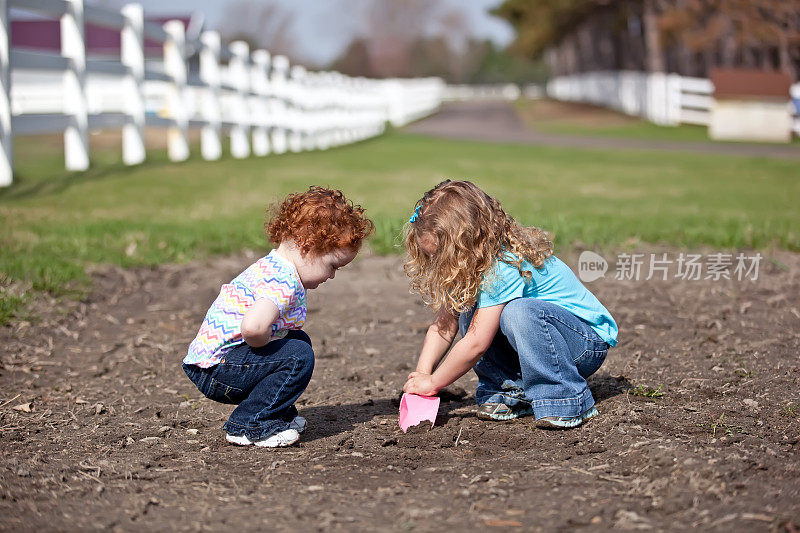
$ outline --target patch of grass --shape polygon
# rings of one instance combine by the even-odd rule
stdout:
[[[404,250],[404,244],[402,236],[403,227],[407,221],[395,218],[382,216],[374,218],[375,231],[369,243],[371,248],[374,252],[382,255],[395,254],[402,254]]]
[[[22,308],[26,301],[25,297],[7,293],[3,291],[0,291],[0,324],[6,323],[16,316],[17,312]]]
[[[735,433],[737,433],[745,435],[749,435],[750,433],[740,426],[728,424],[724,421],[724,412],[716,421],[711,424],[712,437],[715,437],[717,430],[724,431],[725,435],[729,437],[733,437]]]
[[[781,409],[782,413],[788,416],[793,418],[797,418],[800,413],[800,408],[792,403],[789,403],[782,406]]]
[[[639,385],[634,388],[628,391],[627,393],[634,396],[638,396],[647,398],[655,401],[665,396],[661,389],[662,389],[663,385],[659,385],[658,387],[654,389],[643,385]]]
[[[800,212],[796,209],[800,196],[795,161],[695,154],[674,154],[625,151],[599,151],[444,140],[393,132],[376,139],[327,151],[238,160],[227,156],[216,162],[205,162],[197,155],[180,164],[168,162],[163,151],[153,151],[144,165],[124,167],[117,151],[101,146],[93,152],[93,167],[85,173],[65,172],[61,147],[52,137],[16,138],[17,173],[14,186],[0,191],[0,275],[53,295],[78,294],[86,287],[86,265],[108,263],[125,267],[187,261],[248,249],[266,252],[270,245],[263,236],[264,207],[312,184],[341,188],[352,200],[364,206],[377,225],[370,246],[378,253],[402,252],[400,233],[418,197],[444,178],[469,178],[497,198],[521,223],[543,227],[555,234],[557,251],[578,242],[600,247],[629,246],[633,243],[661,243],[683,247],[708,246],[723,249],[776,247],[800,251]],[[2,293],[4,316],[8,317],[22,301]]]

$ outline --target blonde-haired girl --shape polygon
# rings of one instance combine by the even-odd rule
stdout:
[[[617,343],[617,325],[608,310],[585,288],[570,269],[553,254],[553,243],[542,229],[521,226],[503,210],[499,202],[468,181],[444,181],[423,195],[406,227],[405,243],[409,259],[404,267],[411,280],[411,287],[438,313],[426,335],[415,372],[410,373],[403,391],[432,396],[474,368],[479,380],[476,396],[479,418],[504,421],[533,413],[539,428],[569,428],[578,426],[598,413],[585,379],[602,365],[609,348]],[[463,336],[438,367],[460,328]]]

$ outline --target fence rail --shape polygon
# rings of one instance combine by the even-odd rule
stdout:
[[[546,90],[549,97],[560,100],[589,103],[610,108],[631,115],[640,116],[660,125],[677,125],[683,123],[709,125],[710,111],[714,101],[713,94],[714,87],[710,79],[686,77],[675,74],[651,73],[628,71],[606,71],[559,77],[549,80]],[[796,135],[800,135],[800,111],[798,107],[800,100],[800,83],[791,86],[791,95],[794,100],[792,110],[794,117],[793,130]]]
[[[187,40],[182,22],[170,21],[162,26],[146,21],[140,4],[128,4],[120,11],[84,4],[83,0],[0,0],[0,167],[0,186],[8,186],[13,180],[13,136],[27,134],[64,133],[65,165],[68,170],[86,170],[90,164],[88,132],[95,129],[122,128],[122,160],[131,166],[145,160],[144,127],[149,126],[167,128],[168,157],[175,162],[189,157],[189,128],[200,128],[201,157],[211,160],[221,157],[223,136],[229,135],[232,157],[264,156],[273,153],[321,149],[353,142],[383,133],[387,121],[397,127],[436,111],[442,100],[445,85],[439,78],[377,80],[354,78],[335,72],[311,72],[265,50],[250,51],[246,43],[239,41],[223,46],[218,32],[204,31],[197,40]],[[11,48],[10,8],[60,20],[61,54]],[[121,31],[119,60],[98,60],[86,56],[85,24]],[[144,39],[163,44],[163,57],[158,61],[145,60]],[[199,68],[190,69],[189,58],[199,57]]]

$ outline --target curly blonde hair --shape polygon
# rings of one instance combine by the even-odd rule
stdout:
[[[364,215],[365,211],[360,205],[353,204],[341,191],[312,185],[306,192],[290,194],[279,204],[274,204],[267,209],[266,236],[276,245],[286,240],[292,240],[304,255],[309,254],[320,256],[339,248],[359,250],[364,239],[368,237],[374,229],[374,223]]]
[[[522,269],[522,261],[527,260],[536,268],[540,268],[553,251],[551,236],[542,229],[522,226],[503,210],[500,203],[471,182],[445,180],[429,191],[417,202],[414,220],[405,225],[405,245],[409,257],[403,268],[410,279],[411,290],[420,294],[425,302],[436,311],[443,308],[452,314],[463,312],[471,308],[475,303],[486,273],[500,260],[517,267],[524,278],[528,281],[533,273]],[[435,244],[437,252],[428,256],[419,244],[421,237]],[[517,260],[503,256],[504,251],[512,252]]]

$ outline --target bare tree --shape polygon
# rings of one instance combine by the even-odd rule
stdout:
[[[656,8],[656,0],[644,0],[643,11],[643,19],[645,39],[645,44],[647,56],[647,67],[650,72],[661,72],[665,71],[664,54],[660,36],[660,31],[658,27],[658,16]]]
[[[454,6],[450,6],[439,14],[435,21],[434,31],[441,34],[447,41],[451,49],[457,50],[463,52],[467,46],[472,32],[472,28],[468,19],[463,10]]]
[[[437,10],[440,0],[373,0],[367,13],[367,26],[365,30],[372,70],[382,76],[409,76],[411,72],[410,47],[426,30]]]
[[[280,54],[285,55],[294,62],[302,59],[302,49],[292,35],[292,26],[295,20],[295,13],[279,0],[235,0],[227,9],[220,25],[220,31],[225,41],[243,40],[249,43],[252,48],[263,48],[268,50],[273,54]]]
[[[545,56],[554,73],[561,74],[606,68],[612,65],[622,69],[677,72],[687,75],[706,76],[714,66],[747,67],[784,70],[797,79],[800,75],[800,0],[506,0],[494,12],[514,25],[518,33],[513,49],[529,57]],[[615,44],[610,61],[604,54],[598,58],[598,45],[585,45],[605,41],[603,34],[611,36]]]
[[[366,12],[364,34],[363,38],[369,52],[371,70],[380,76],[409,76],[434,64],[449,63],[449,70],[458,77],[470,62],[465,57],[472,28],[462,9],[448,4],[443,0],[371,0]],[[423,56],[427,53],[440,57],[445,54],[449,58],[444,61],[431,57],[429,62]],[[421,62],[429,65],[414,65]]]
[[[689,52],[701,53],[706,58],[706,71],[715,65],[734,66],[744,65],[770,69],[780,69],[790,73],[796,80],[798,76],[798,56],[800,48],[800,0],[668,0],[660,18],[662,33],[676,45],[688,48]]]

